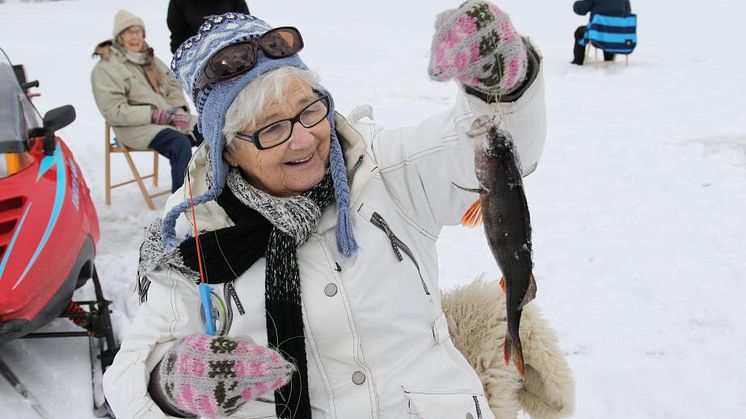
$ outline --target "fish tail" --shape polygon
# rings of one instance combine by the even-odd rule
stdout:
[[[519,336],[514,336],[508,331],[505,337],[503,347],[503,363],[507,366],[510,362],[511,355],[513,355],[514,364],[521,379],[525,381],[526,374],[525,365],[522,349],[522,344]]]
[[[520,339],[520,337],[516,337],[516,338],[513,342],[514,347],[515,351],[514,359],[514,363],[517,370],[521,379],[525,382],[526,376],[526,372],[523,354],[522,351],[522,345]]]
[[[462,217],[461,224],[466,227],[475,227],[480,225],[482,221],[481,200],[478,198],[466,211]]]

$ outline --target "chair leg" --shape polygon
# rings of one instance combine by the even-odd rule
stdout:
[[[110,150],[111,146],[110,141],[110,128],[108,124],[106,124],[105,129],[105,201],[106,205],[111,205],[111,155]]]
[[[159,163],[159,155],[157,151],[153,151],[154,158],[153,165],[153,183],[154,187],[158,188],[159,173],[158,175]]]
[[[599,49],[598,48],[594,48],[594,56],[595,54],[594,66],[595,70],[598,70],[599,64],[599,60],[598,53]]]
[[[629,58],[628,60],[629,54],[625,54],[625,65],[627,65],[628,67],[629,63]]]
[[[135,177],[135,180],[141,192],[146,203],[151,210],[156,209],[146,187],[145,186],[143,181],[136,166],[129,153],[126,149],[123,149],[123,153],[129,165],[131,170]]]

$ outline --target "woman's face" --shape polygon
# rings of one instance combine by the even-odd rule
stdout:
[[[253,186],[275,196],[286,197],[300,194],[312,188],[321,181],[325,173],[329,155],[331,133],[329,121],[325,118],[322,122],[310,128],[305,128],[299,123],[294,124],[290,138],[284,143],[271,149],[260,150],[252,143],[237,138],[233,139],[233,146],[228,148],[224,156],[226,160],[231,166],[240,168],[244,175]],[[298,80],[290,83],[281,102],[272,102],[264,111],[261,117],[257,118],[255,126],[248,126],[241,130],[243,134],[251,135],[258,129],[277,121],[295,116],[304,108],[319,97],[310,88]]]
[[[142,27],[138,26],[131,26],[121,32],[120,37],[122,45],[130,52],[139,52],[143,49],[144,43],[144,31]]]

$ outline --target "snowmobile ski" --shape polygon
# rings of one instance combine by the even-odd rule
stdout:
[[[103,352],[103,338],[91,336],[89,338],[89,344],[91,367],[91,376],[93,400],[93,411],[95,416],[100,418],[103,417],[115,418],[115,417],[105,397],[103,390],[103,370],[101,358]]]
[[[31,407],[36,411],[40,418],[51,418],[40,402],[17,377],[4,362],[0,358],[0,376],[4,377],[5,379],[10,385],[28,404]]]

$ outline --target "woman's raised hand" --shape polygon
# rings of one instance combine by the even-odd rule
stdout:
[[[445,81],[453,79],[486,95],[497,97],[511,92],[526,78],[527,68],[527,49],[521,37],[512,25],[509,16],[492,3],[482,0],[469,0],[457,8],[447,10],[439,14],[435,23],[436,32],[433,37],[428,72],[431,78],[436,81]]]

